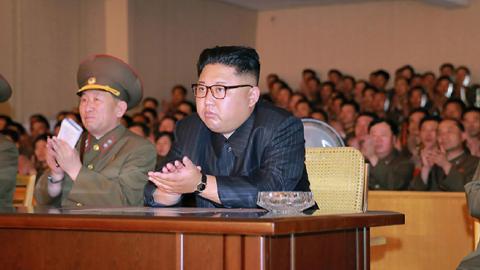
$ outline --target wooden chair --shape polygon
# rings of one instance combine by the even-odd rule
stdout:
[[[328,147],[326,148],[306,148],[306,166],[312,192],[320,210],[331,212],[343,212],[358,213],[367,211],[368,201],[368,165],[360,151],[351,147]],[[370,246],[376,246],[385,245],[387,241],[385,237],[380,236],[370,238]]]
[[[14,197],[14,205],[21,205],[27,207],[32,207],[33,205],[33,195],[35,186],[36,176],[37,175],[17,175],[16,180],[16,189]]]
[[[347,212],[356,213],[365,212],[367,208],[367,169],[363,155],[357,149],[350,147],[328,147],[324,148],[306,148],[306,166],[312,192],[320,210],[332,212]]]

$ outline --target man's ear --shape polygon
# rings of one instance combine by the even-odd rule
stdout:
[[[127,103],[124,101],[118,101],[116,106],[115,113],[115,114],[117,118],[121,118],[126,112],[128,107]]]
[[[260,90],[258,86],[253,86],[249,91],[248,95],[249,103],[249,107],[254,107],[255,105],[258,101],[260,97]]]

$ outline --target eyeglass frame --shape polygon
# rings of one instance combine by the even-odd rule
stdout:
[[[227,94],[227,90],[234,89],[242,87],[248,87],[252,88],[255,87],[255,86],[247,84],[228,86],[222,85],[220,84],[216,84],[208,86],[203,84],[192,84],[191,86],[193,94],[196,98],[204,98],[208,95],[209,89],[210,91],[210,92],[215,99],[225,99],[225,98]],[[212,87],[216,87],[215,86],[219,87],[223,87],[225,89],[225,93],[223,97],[220,98],[216,97],[212,89]],[[199,87],[197,86],[202,86],[206,87],[206,89],[205,96],[200,97],[196,95],[195,91],[195,87]]]

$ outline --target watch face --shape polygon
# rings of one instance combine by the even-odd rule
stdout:
[[[197,191],[200,192],[204,191],[206,187],[206,184],[205,183],[201,183],[197,185]]]

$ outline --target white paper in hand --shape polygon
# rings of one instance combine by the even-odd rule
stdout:
[[[79,125],[74,121],[68,118],[66,118],[62,121],[59,133],[57,137],[57,138],[67,142],[70,147],[75,148],[75,146],[81,135],[83,131],[82,127]]]

